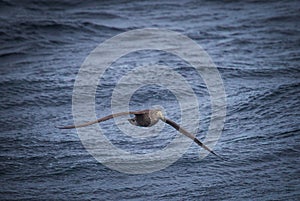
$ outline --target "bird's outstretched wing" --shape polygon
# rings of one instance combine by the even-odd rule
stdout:
[[[165,119],[165,123],[169,124],[170,125],[181,133],[190,138],[191,139],[200,146],[216,156],[222,159],[223,159],[222,157],[217,154],[209,148],[199,140],[192,134],[179,126],[178,124],[173,121],[169,119]]]
[[[78,125],[62,126],[57,127],[57,128],[62,129],[70,129],[83,127],[98,123],[120,116],[134,114],[132,115],[144,114],[149,112],[149,110],[143,110],[139,111],[136,111],[122,112],[109,115],[101,118],[94,121],[92,121],[82,124]]]

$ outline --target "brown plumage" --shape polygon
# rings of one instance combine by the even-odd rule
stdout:
[[[131,115],[129,114],[135,115],[135,117],[127,120],[131,123],[136,126],[146,127],[150,127],[154,125],[160,120],[168,124],[174,128],[181,133],[185,135],[191,139],[200,146],[216,156],[222,159],[224,159],[218,155],[199,140],[192,134],[187,131],[179,126],[178,124],[171,120],[164,117],[161,110],[153,109],[155,110],[144,110],[138,111],[122,112],[109,115],[94,121],[88,122],[84,124],[79,125],[75,125],[58,127],[60,129],[67,129],[78,128],[88,126],[92,124],[98,123],[117,117],[125,115]]]

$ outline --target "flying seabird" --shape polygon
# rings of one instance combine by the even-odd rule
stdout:
[[[179,126],[178,124],[173,121],[169,119],[165,118],[161,110],[157,109],[148,110],[150,109],[146,110],[134,111],[115,113],[93,121],[78,125],[74,125],[58,127],[60,129],[70,129],[83,127],[98,123],[114,118],[125,115],[135,115],[135,117],[127,120],[133,125],[143,127],[150,127],[154,125],[160,120],[168,124],[174,128],[178,131],[191,139],[200,146],[216,156],[222,159],[224,159],[221,157],[209,148],[199,140],[192,134]]]

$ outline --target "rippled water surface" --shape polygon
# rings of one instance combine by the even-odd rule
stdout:
[[[221,3],[214,1],[107,1],[10,1],[0,0],[0,73],[0,160],[0,196],[1,200],[49,200],[209,200],[300,200],[300,65],[300,5],[298,1],[226,1]],[[54,126],[72,123],[72,96],[75,79],[81,65],[90,52],[102,42],[118,34],[131,30],[148,27],[168,29],[179,32],[191,38],[205,49],[217,66],[224,83],[227,99],[227,114],[223,132],[214,150],[230,160],[222,161],[211,155],[202,160],[198,160],[199,148],[193,143],[182,157],[169,167],[149,174],[131,175],[112,170],[97,161],[83,146],[75,130],[59,130]],[[142,65],[155,64],[167,65],[187,79],[199,101],[200,125],[195,131],[198,137],[203,140],[209,125],[209,117],[211,113],[209,94],[204,83],[186,63],[171,55],[155,51],[142,51],[122,57],[109,68],[97,89],[96,98],[96,109],[98,117],[110,114],[111,95],[119,79],[131,70]],[[172,129],[165,130],[164,135],[139,141],[121,133],[113,120],[100,124],[105,134],[118,148],[146,153],[164,148],[178,134]],[[179,104],[174,95],[162,86],[152,85],[139,88],[130,99],[130,110],[144,109],[156,105],[162,106],[171,119],[180,122]]]

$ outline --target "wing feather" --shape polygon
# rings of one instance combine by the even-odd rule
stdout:
[[[217,154],[204,144],[199,140],[192,134],[181,127],[176,123],[173,121],[169,119],[165,119],[165,123],[166,123],[170,125],[178,131],[191,139],[200,146],[211,153],[220,158],[223,159],[222,157]]]
[[[70,129],[83,127],[98,123],[109,120],[110,119],[121,116],[132,114],[137,115],[142,114],[144,114],[150,111],[148,110],[139,110],[141,111],[136,111],[122,112],[109,115],[96,120],[95,121],[91,121],[83,124],[77,125],[73,125],[57,127],[57,128],[62,129]]]

